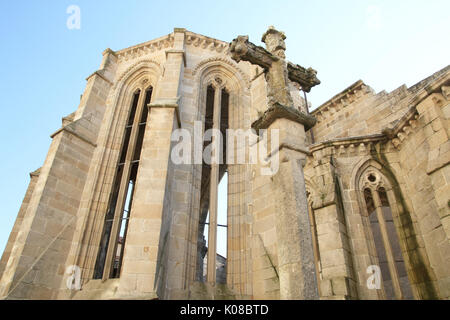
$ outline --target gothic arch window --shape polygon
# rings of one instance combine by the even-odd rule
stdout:
[[[385,299],[393,300],[396,299],[414,299],[411,284],[406,269],[405,260],[401,248],[399,239],[394,222],[393,209],[396,204],[395,199],[388,181],[379,171],[374,168],[369,168],[360,176],[360,188],[363,198],[371,236],[373,253],[377,258],[381,274],[382,291]]]
[[[127,120],[124,129],[123,140],[120,151],[108,207],[105,217],[102,235],[97,256],[94,273],[94,279],[98,279],[119,278],[121,270],[127,234],[128,224],[130,218],[134,193],[136,185],[137,176],[148,115],[148,104],[150,103],[153,89],[149,87],[146,89],[137,89],[133,94]]]
[[[248,171],[247,164],[240,164],[237,158],[237,145],[233,147],[235,163],[221,163],[217,166],[210,166],[200,163],[194,167],[194,187],[191,200],[193,209],[189,234],[190,240],[187,268],[187,284],[197,281],[206,281],[210,283],[217,283],[224,282],[236,292],[245,295],[252,295],[251,274],[252,270],[251,255],[250,230],[248,223],[251,215],[248,200],[251,195],[251,181],[246,176]],[[206,131],[209,122],[211,129],[215,118],[220,116],[220,121],[216,119],[216,128],[241,129],[245,131],[251,129],[250,114],[251,98],[249,88],[250,83],[243,72],[239,68],[234,61],[229,61],[220,57],[215,57],[201,62],[194,70],[195,81],[196,85],[195,92],[198,105],[198,112],[196,120],[202,123],[202,133]],[[222,202],[227,209],[226,219],[220,220],[220,210],[215,211],[218,215],[216,221],[207,220],[208,211],[218,200],[218,208],[222,207]],[[221,250],[215,250],[209,239],[217,239],[217,249],[221,247],[221,242],[226,244],[226,261],[218,255],[217,259],[208,259],[208,254],[212,257]],[[227,198],[222,192],[218,194],[219,186],[228,189]],[[215,230],[216,235],[206,234],[205,230]],[[248,158],[248,143],[243,149]],[[224,272],[227,276],[221,277],[216,275]],[[223,156],[224,162],[227,157],[225,152]],[[222,141],[223,145],[227,144],[225,135],[225,141]],[[213,112],[219,108],[221,112]],[[212,142],[208,140],[206,146]],[[226,239],[221,234],[226,234]],[[208,270],[208,261],[210,265]]]
[[[205,94],[206,98],[204,101],[206,105],[204,117],[204,130],[206,138],[203,147],[204,155],[211,154],[212,158],[210,159],[204,157],[202,167],[200,195],[201,194],[197,249],[196,281],[206,281],[212,283],[226,283],[227,259],[228,254],[218,254],[217,246],[218,242],[226,246],[228,239],[228,216],[227,203],[218,203],[228,198],[223,196],[219,198],[219,183],[223,180],[228,182],[228,168],[225,162],[226,156],[226,131],[229,127],[229,102],[230,96],[223,80],[217,76],[207,85]],[[220,136],[207,134],[212,130],[220,130]]]

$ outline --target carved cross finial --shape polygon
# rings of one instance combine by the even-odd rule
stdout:
[[[230,43],[230,52],[232,59],[237,62],[246,61],[258,65],[264,69],[268,92],[268,102],[269,106],[279,104],[288,107],[293,107],[293,101],[290,94],[289,81],[297,82],[305,92],[309,92],[311,88],[320,83],[316,76],[317,72],[311,68],[306,69],[298,65],[286,62],[285,57],[285,53],[286,47],[285,43],[286,35],[271,26],[263,35],[262,40],[266,45],[267,50],[250,42],[248,36],[239,36]]]
[[[266,31],[262,37],[262,42],[264,42],[268,51],[278,57],[284,59],[285,57],[285,52],[286,48],[285,41],[286,37],[285,33],[277,30],[272,26],[270,26],[267,31]]]

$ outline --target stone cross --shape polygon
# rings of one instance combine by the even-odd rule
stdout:
[[[284,33],[277,30],[271,25],[261,39],[266,44],[267,50],[250,42],[248,36],[239,36],[233,40],[230,46],[230,52],[233,58],[236,62],[245,61],[261,66],[265,71],[265,75],[268,86],[268,97],[269,107],[278,104],[287,107],[294,107],[293,101],[289,91],[288,80],[298,83],[304,92],[310,92],[311,88],[321,83],[316,77],[317,73],[313,68],[306,69],[298,65],[285,61],[285,54],[286,46],[284,41],[286,37]]]
[[[237,62],[246,61],[261,66],[265,71],[268,93],[268,108],[252,125],[253,129],[278,130],[281,139],[275,147],[281,161],[279,169],[271,178],[270,182],[274,191],[273,196],[276,209],[275,229],[276,233],[279,282],[281,299],[295,300],[319,298],[315,266],[312,235],[309,217],[303,169],[308,151],[305,131],[314,126],[316,121],[314,117],[295,108],[289,87],[289,80],[298,83],[305,92],[309,92],[311,88],[320,83],[316,76],[317,72],[285,61],[285,34],[270,26],[268,31],[264,34],[262,40],[266,45],[267,49],[255,45],[248,41],[248,36],[240,36],[231,43],[230,48],[231,57]]]

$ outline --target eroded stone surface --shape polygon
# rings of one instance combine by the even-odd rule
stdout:
[[[105,50],[99,69],[88,77],[85,91],[76,111],[63,119],[61,129],[54,133],[47,157],[41,168],[31,174],[30,183],[0,263],[0,297],[7,299],[295,299],[303,298],[338,299],[387,299],[386,290],[370,289],[367,285],[369,267],[380,264],[369,213],[380,212],[365,196],[365,190],[385,189],[385,196],[377,200],[377,205],[389,203],[392,216],[390,233],[399,246],[392,246],[392,254],[403,260],[406,271],[398,270],[399,283],[408,279],[414,299],[450,299],[450,293],[450,146],[450,104],[449,99],[450,71],[447,67],[411,87],[402,86],[392,92],[376,92],[359,80],[308,115],[300,90],[308,91],[319,82],[314,71],[286,61],[283,34],[271,27],[264,37],[267,49],[251,44],[246,37],[239,37],[231,44],[177,28],[170,35],[119,51]],[[280,160],[280,169],[274,177],[261,174],[264,163],[232,165],[228,167],[228,249],[225,285],[198,283],[199,245],[198,225],[205,201],[201,200],[202,165],[175,165],[169,158],[175,143],[170,140],[173,131],[180,127],[192,133],[196,130],[195,121],[205,119],[206,87],[218,79],[230,95],[229,126],[246,130],[259,123],[266,129],[280,129],[280,145],[275,148]],[[120,278],[93,279],[105,215],[107,211],[133,92],[153,86],[153,94],[144,139]],[[69,266],[78,266],[81,272],[81,290],[67,290]],[[271,113],[277,103],[292,109]]]

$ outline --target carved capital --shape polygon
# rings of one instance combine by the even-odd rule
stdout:
[[[313,127],[316,123],[316,119],[312,116],[299,111],[292,107],[287,107],[282,105],[278,103],[276,103],[271,107],[256,121],[252,124],[252,128],[256,130],[266,129],[276,120],[282,118],[288,119],[304,125],[306,131]]]

